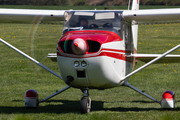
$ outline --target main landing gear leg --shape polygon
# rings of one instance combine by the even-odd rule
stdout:
[[[84,93],[82,99],[81,97],[80,105],[80,109],[81,113],[86,114],[84,113],[89,113],[91,108],[91,100],[89,96],[88,89],[84,89],[82,90],[83,92]]]

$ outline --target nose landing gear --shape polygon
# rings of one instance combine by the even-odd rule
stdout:
[[[81,97],[80,105],[80,109],[81,113],[86,114],[84,113],[89,113],[91,108],[91,100],[89,96],[88,89],[83,89],[83,93],[84,92],[82,99]]]

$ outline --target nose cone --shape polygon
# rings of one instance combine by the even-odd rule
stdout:
[[[87,46],[86,42],[82,39],[80,38],[75,39],[72,43],[72,50],[74,54],[80,55],[84,54],[87,50]]]

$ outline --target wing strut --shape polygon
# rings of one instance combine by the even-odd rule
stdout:
[[[123,85],[128,87],[141,94],[154,101],[160,104],[161,104],[161,102],[149,95],[144,92],[133,86],[127,82],[126,81]]]
[[[51,73],[57,77],[59,77],[61,79],[63,78],[58,74],[50,69],[39,62],[34,59],[23,52],[13,46],[0,38],[0,42],[1,42],[14,50],[24,56],[28,59],[35,63],[46,70]]]
[[[167,55],[180,47],[180,44],[176,46],[163,54],[156,58],[152,60],[146,64],[142,66],[134,71],[125,76],[123,79],[124,80],[128,78],[133,75],[142,70],[148,66],[152,64],[158,60],[166,56]]]
[[[70,88],[70,86],[66,86],[66,87],[62,89],[51,95],[39,101],[39,103],[45,102],[47,100],[61,93]]]

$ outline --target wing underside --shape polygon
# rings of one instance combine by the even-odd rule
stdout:
[[[176,22],[180,22],[180,9],[178,8],[174,8],[176,9],[156,9],[142,10],[138,10],[124,11],[123,14],[123,18],[128,21],[131,22],[133,20],[137,21],[135,22],[139,24],[143,23],[141,24],[150,23],[159,23]]]
[[[64,10],[37,10],[31,9],[33,10],[29,9],[0,9],[0,22],[28,22],[26,23],[34,21],[36,19],[40,19],[45,22],[50,21],[62,21],[62,19],[64,16]]]
[[[130,22],[134,20],[139,24],[142,23],[153,23],[172,22],[180,22],[180,8],[175,8],[177,9],[162,9],[136,10],[115,10],[118,11],[123,11],[122,17],[126,20]],[[39,16],[43,17],[43,20],[46,21],[58,21],[65,16],[64,15],[65,10],[47,10],[21,9],[0,9],[0,22],[3,21],[3,22],[8,20],[8,21],[12,22],[13,21],[31,21],[35,19],[35,18]]]

